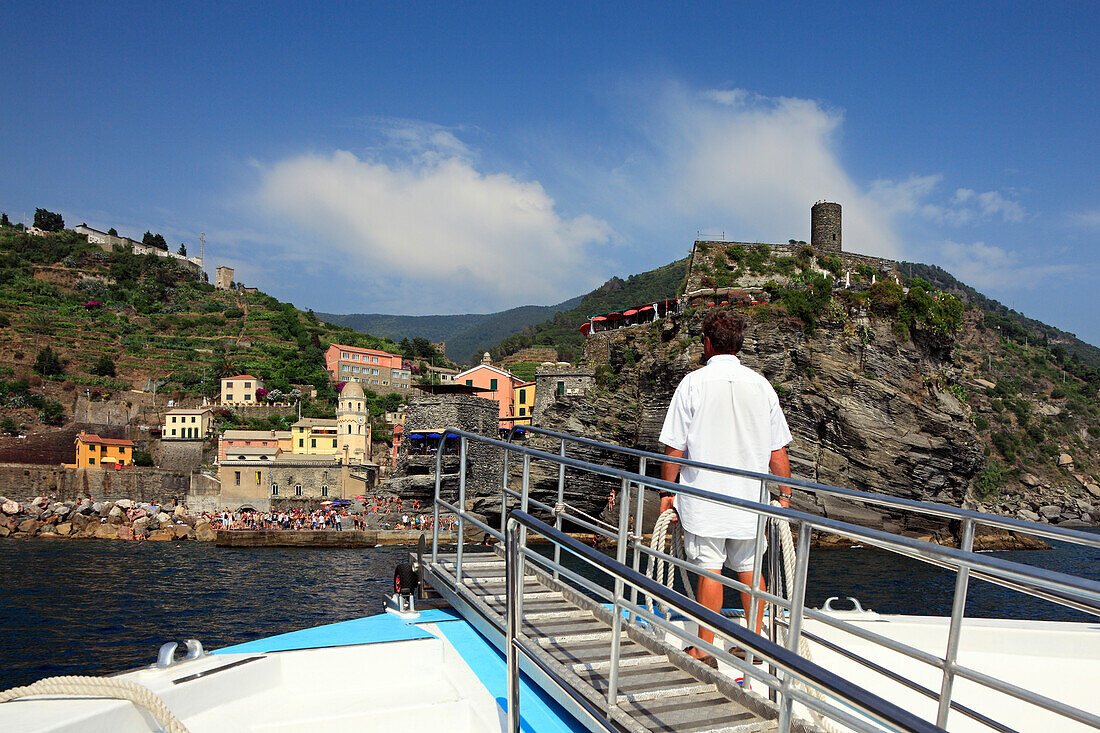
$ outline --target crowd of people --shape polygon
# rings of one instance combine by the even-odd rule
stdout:
[[[372,495],[360,498],[362,510],[358,505],[349,504],[311,509],[295,507],[266,511],[250,510],[231,511],[228,507],[212,514],[204,513],[213,528],[231,530],[352,530],[383,529],[429,531],[433,528],[434,513],[421,511],[421,502],[417,500],[407,501],[395,496]],[[439,529],[453,532],[458,522],[453,513],[439,516]]]

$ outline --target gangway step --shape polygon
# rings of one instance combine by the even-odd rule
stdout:
[[[619,639],[616,705],[607,708],[613,632],[608,611],[596,601],[577,593],[530,562],[526,564],[521,636],[541,650],[540,654],[593,703],[604,706],[620,728],[631,733],[682,731],[689,733],[753,733],[775,729],[775,723],[739,702],[744,696],[731,677],[724,677],[693,661],[677,649],[669,647],[623,619]],[[430,567],[429,579],[449,593],[491,619],[499,635],[504,629],[508,605],[505,558],[489,553],[467,553],[463,558],[461,583],[457,583],[458,571],[456,555],[441,555]]]

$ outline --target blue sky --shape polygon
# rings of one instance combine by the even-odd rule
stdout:
[[[1098,132],[1100,116],[1100,11],[1094,3],[989,4],[565,3],[353,3],[295,4],[46,3],[4,7],[0,51],[0,209],[17,221],[40,206],[63,213],[69,226],[82,222],[139,238],[147,228],[197,254],[199,232],[206,232],[208,270],[221,263],[236,267],[238,279],[306,309],[339,312],[446,313],[491,311],[527,303],[552,303],[584,292],[612,275],[630,275],[684,257],[698,231],[750,241],[808,240],[809,206],[823,198],[844,205],[844,249],[938,264],[993,298],[1099,345],[1100,209]]]

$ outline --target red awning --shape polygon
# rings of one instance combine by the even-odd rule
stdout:
[[[651,305],[647,305],[638,309],[638,312],[643,312],[649,310],[653,310],[653,306]]]
[[[585,322],[580,326],[579,331],[584,334],[588,334],[591,328],[591,323]]]
[[[634,315],[634,314],[638,313],[638,309],[631,309],[624,311],[623,315],[626,316]]]
[[[605,316],[597,316],[593,318],[592,317],[592,321],[596,322],[608,320]]]
[[[621,312],[611,313],[607,314],[606,318],[609,320],[615,320],[620,319],[624,317]]]

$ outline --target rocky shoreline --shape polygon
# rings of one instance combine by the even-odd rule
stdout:
[[[197,540],[213,542],[217,533],[206,517],[189,513],[182,504],[169,509],[153,504],[136,502],[128,499],[98,502],[90,500],[58,502],[41,496],[25,502],[19,502],[0,496],[0,537],[28,538],[103,539],[165,541]]]

